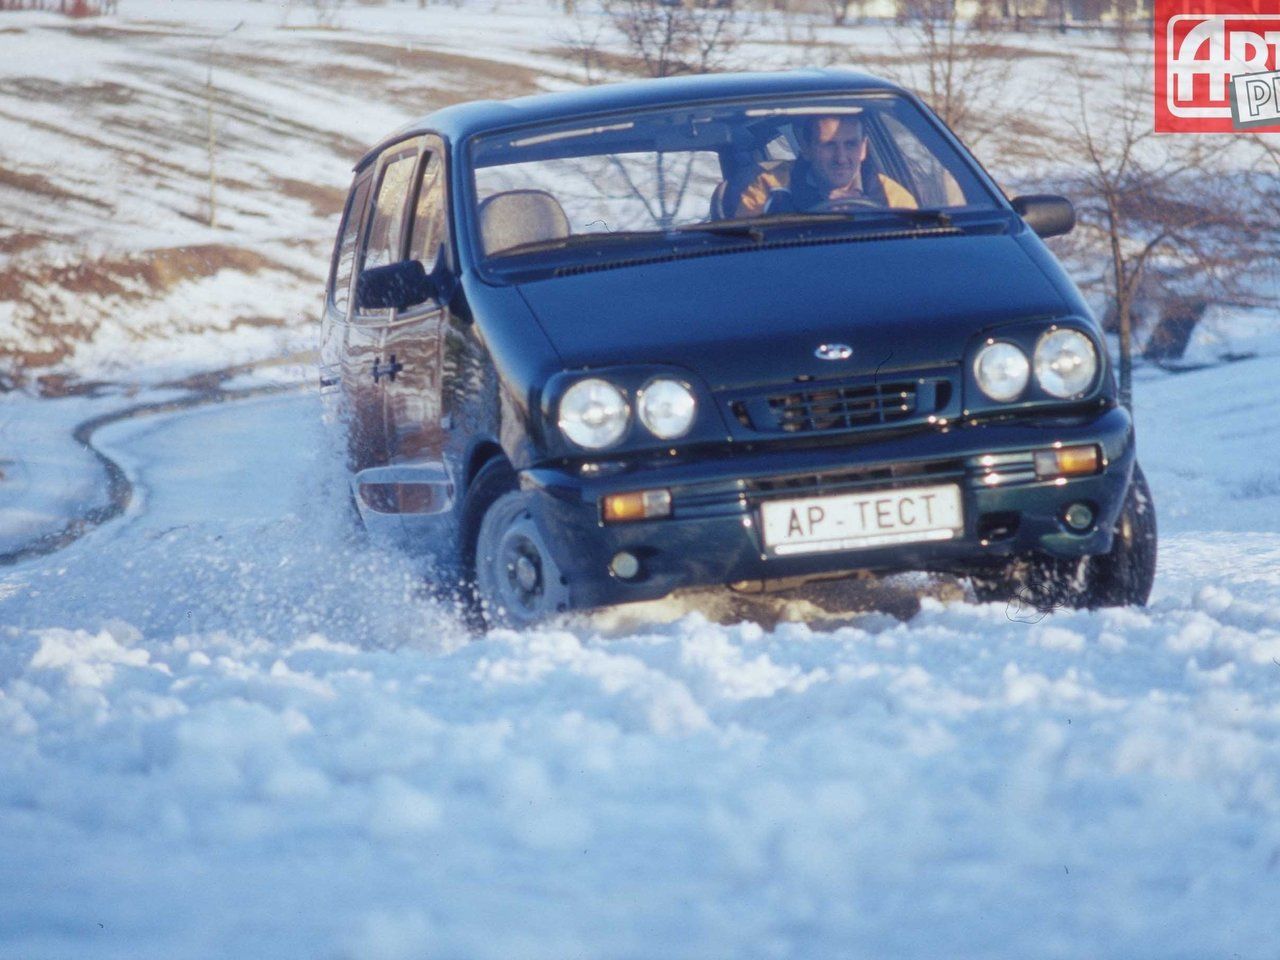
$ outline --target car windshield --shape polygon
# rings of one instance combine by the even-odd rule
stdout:
[[[761,236],[772,225],[879,222],[884,219],[926,220],[933,213],[995,208],[995,199],[970,166],[910,99],[879,93],[750,102],[703,103],[515,129],[476,138],[471,148],[480,253],[489,264],[551,256],[557,261],[599,258],[604,251],[631,244],[701,242],[719,236]]]

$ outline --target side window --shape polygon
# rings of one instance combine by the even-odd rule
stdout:
[[[429,274],[435,268],[446,238],[445,176],[441,150],[433,148],[425,158],[421,183],[418,191],[413,218],[409,258],[421,261]]]
[[[417,155],[415,147],[404,151],[383,165],[374,207],[370,218],[361,265],[361,270],[390,264],[399,260],[399,246],[407,196]]]
[[[769,141],[765,148],[768,159],[773,160],[794,160],[797,156],[797,151],[794,143],[787,135],[780,133]]]
[[[330,300],[335,310],[345,316],[349,302],[357,239],[361,222],[368,202],[371,180],[371,175],[367,171],[353,186],[340,230],[331,279]]]

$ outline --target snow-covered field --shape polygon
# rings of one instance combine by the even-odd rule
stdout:
[[[415,562],[352,537],[307,367],[276,366],[221,383],[224,392],[297,384],[290,392],[120,419],[93,435],[134,492],[125,513],[42,555],[21,547],[110,502],[102,463],[71,436],[77,424],[144,404],[180,401],[209,386],[188,375],[308,349],[309,321],[350,162],[364,144],[411,116],[450,100],[563,86],[577,78],[559,5],[511,1],[484,7],[343,6],[338,29],[318,29],[308,6],[229,0],[124,0],[119,18],[77,23],[45,14],[5,14],[0,27],[0,359],[39,354],[62,376],[112,381],[78,397],[0,394],[0,553],[22,556],[0,570],[0,959],[19,960],[264,957],[305,960],[652,958],[1277,958],[1280,948],[1280,556],[1280,358],[1273,317],[1242,333],[1258,358],[1176,375],[1141,369],[1136,388],[1140,454],[1155,493],[1162,532],[1159,574],[1149,609],[1038,614],[961,600],[955,587],[902,577],[882,590],[887,607],[920,592],[919,609],[903,619],[871,610],[767,626],[726,616],[714,598],[684,598],[475,639],[425,591]],[[1121,58],[1093,37],[1011,39],[1034,55],[1009,62],[1026,84],[1074,60],[1089,65],[1105,98]],[[221,227],[207,226],[204,80],[210,42],[220,35],[217,64]],[[1242,345],[1238,321],[1215,313],[1193,343],[1194,359],[1210,362]],[[849,31],[848,63],[888,65],[897,50],[880,27]],[[793,65],[800,54],[764,22],[743,55],[755,65]],[[1036,122],[1053,123],[1072,95],[1037,83]],[[979,151],[1000,178],[1025,175],[1008,143]]]
[[[1275,958],[1280,947],[1280,478],[1275,425],[1263,414],[1280,402],[1280,361],[1273,357],[1139,383],[1141,445],[1163,521],[1160,572],[1150,609],[1054,613],[1035,623],[1002,606],[927,599],[909,621],[867,611],[820,625],[719,623],[671,602],[471,641],[455,618],[423,595],[409,560],[352,541],[342,523],[313,394],[301,393],[124,421],[98,432],[97,444],[125,467],[138,493],[127,514],[60,552],[10,568],[0,582],[0,957],[160,957],[1098,957]]]

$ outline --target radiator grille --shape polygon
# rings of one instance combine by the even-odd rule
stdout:
[[[951,378],[945,375],[909,376],[890,379],[831,383],[793,384],[732,399],[729,403],[730,412],[739,426],[755,434],[777,435],[830,433],[904,425],[948,414],[955,392]]]

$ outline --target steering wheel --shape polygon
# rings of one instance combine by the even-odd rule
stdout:
[[[809,209],[815,212],[839,212],[856,208],[865,208],[884,209],[883,205],[871,199],[864,197],[843,197],[824,201]]]

